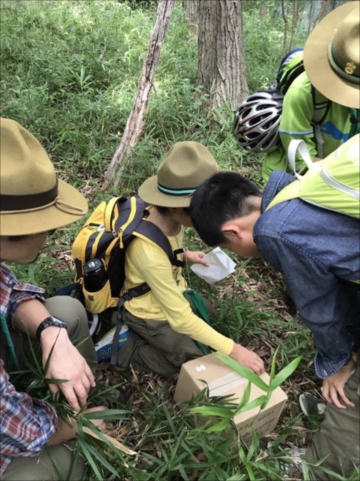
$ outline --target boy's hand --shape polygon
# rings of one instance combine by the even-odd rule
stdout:
[[[184,258],[186,262],[196,264],[201,264],[207,267],[210,265],[204,258],[206,254],[206,253],[199,251],[193,252],[189,251],[185,251],[184,254]]]
[[[353,358],[348,364],[344,366],[331,377],[323,381],[323,386],[322,393],[326,401],[333,404],[340,409],[346,409],[346,406],[340,403],[339,399],[341,399],[345,404],[349,406],[354,407],[354,405],[345,394],[344,387],[355,371],[356,365]]]
[[[250,369],[259,375],[265,372],[264,363],[260,357],[255,353],[238,344],[234,344],[234,347],[229,356],[244,366]]]

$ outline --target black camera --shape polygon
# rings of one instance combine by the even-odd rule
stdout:
[[[89,292],[96,292],[102,289],[106,282],[107,278],[103,262],[98,259],[93,259],[84,264],[84,283],[85,289]]]

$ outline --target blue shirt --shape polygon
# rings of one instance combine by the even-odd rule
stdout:
[[[293,181],[293,175],[276,171],[271,174],[263,195],[261,210],[262,214],[254,227],[254,240],[263,258],[282,274],[286,285],[299,313],[300,318],[313,332],[317,353],[315,359],[315,371],[322,380],[331,376],[350,361],[353,346],[359,339],[360,326],[359,315],[359,297],[357,292],[338,281],[342,279],[350,281],[360,279],[360,223],[358,219],[317,207],[298,199],[294,199],[277,205],[267,211],[267,207],[278,192]]]

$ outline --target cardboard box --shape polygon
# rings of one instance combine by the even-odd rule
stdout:
[[[232,370],[211,354],[183,364],[179,376],[174,397],[176,402],[181,402],[189,400],[203,390],[208,384],[209,392],[209,397],[214,396],[234,395],[230,402],[239,402],[248,383],[246,379]],[[260,408],[255,408],[247,412],[238,415],[234,417],[234,422],[240,434],[244,441],[251,441],[252,430],[256,431],[260,438],[269,434],[274,430],[287,399],[287,396],[281,388],[278,388],[273,392],[267,407],[260,412]],[[252,383],[250,398],[249,402],[265,394],[266,393]],[[265,372],[261,377],[266,384],[269,384],[269,377]]]

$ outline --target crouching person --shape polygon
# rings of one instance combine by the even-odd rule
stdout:
[[[187,288],[181,265],[171,265],[170,260],[162,248],[136,236],[127,249],[125,256],[125,292],[145,282],[151,288],[148,293],[125,302],[122,313],[124,321],[132,332],[129,338],[117,355],[117,363],[124,368],[132,364],[163,375],[171,375],[178,372],[183,363],[203,355],[195,341],[226,354],[259,374],[264,371],[263,361],[254,353],[219,333],[198,316],[196,310],[183,295]],[[202,182],[217,171],[217,163],[207,148],[196,142],[179,142],[172,147],[165,157],[156,175],[146,180],[139,189],[139,196],[150,205],[146,221],[155,224],[167,237],[174,252],[182,252],[184,248],[184,233],[183,226],[192,226],[188,210],[193,192]],[[185,253],[176,255],[180,262],[203,263],[204,252],[191,252],[185,249]]]
[[[90,388],[95,386],[94,371],[96,367],[96,354],[89,333],[86,312],[80,303],[74,299],[65,297],[45,300],[41,288],[19,282],[11,270],[3,261],[27,264],[35,261],[49,232],[79,219],[87,212],[87,202],[77,190],[57,178],[53,165],[43,148],[34,136],[13,120],[1,119],[0,220],[0,307],[1,325],[0,348],[0,447],[0,475],[2,480],[49,480],[68,479],[73,456],[71,449],[62,444],[76,437],[76,425],[70,426],[59,418],[51,405],[24,392],[20,392],[11,381],[9,371],[26,370],[32,355],[29,338],[44,366],[51,355],[46,375],[50,379],[67,379],[65,383],[48,385],[53,394],[61,391],[72,408],[77,411],[85,404]],[[71,480],[81,480],[86,468],[79,459],[71,474]],[[91,410],[101,410],[106,408],[98,407]],[[73,346],[79,341],[79,349]]]
[[[275,171],[270,176],[269,181],[263,193],[249,180],[234,172],[223,172],[215,174],[201,185],[193,195],[190,211],[192,222],[203,241],[209,245],[220,245],[244,257],[261,256],[283,275],[285,283],[297,308],[300,319],[312,330],[317,350],[314,364],[316,373],[323,381],[323,395],[329,403],[326,416],[319,433],[315,435],[306,457],[312,464],[327,456],[322,466],[339,474],[350,475],[359,464],[360,419],[359,400],[359,367],[352,356],[360,347],[359,298],[357,289],[360,277],[359,241],[360,237],[360,224],[357,218],[306,202],[299,198],[286,198],[286,189],[295,180],[292,175]],[[336,161],[348,160],[356,166],[359,159],[359,135],[348,142],[337,154]],[[317,479],[322,481],[335,479],[318,468],[316,472]],[[280,192],[280,201],[274,200]]]

